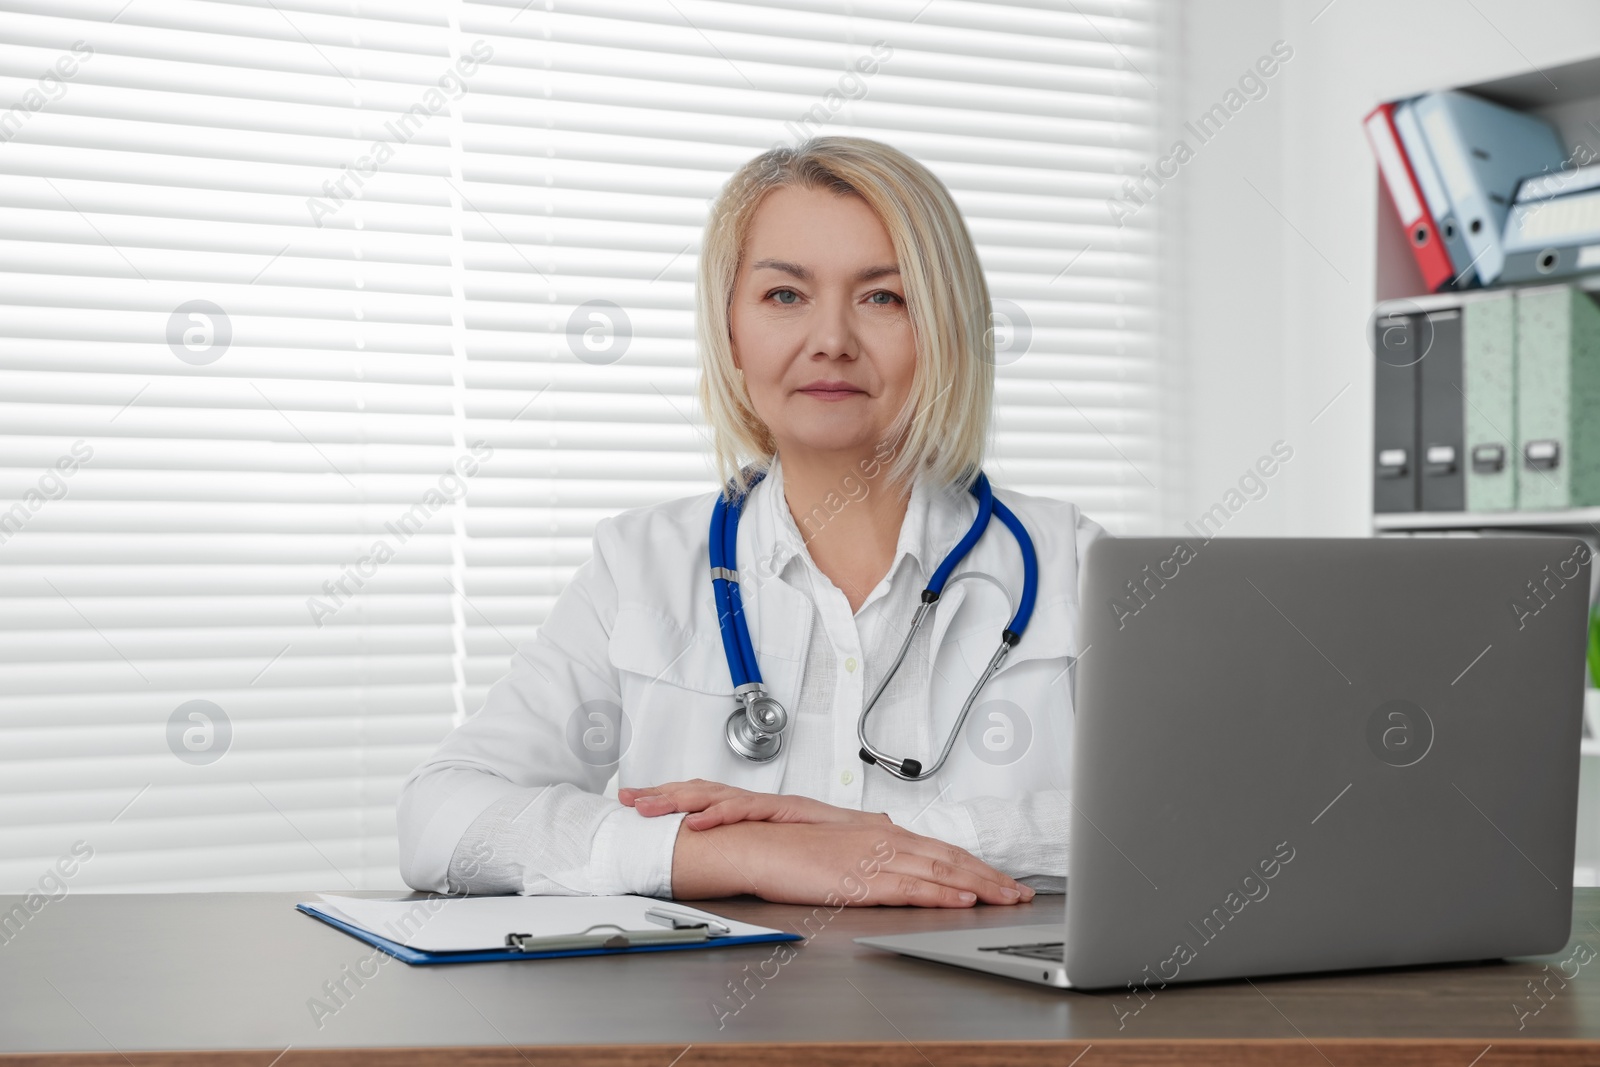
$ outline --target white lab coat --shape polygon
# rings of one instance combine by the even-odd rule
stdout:
[[[618,785],[638,787],[701,777],[760,792],[776,792],[785,769],[784,754],[762,765],[731,752],[723,728],[735,704],[708,568],[709,526],[716,490],[606,517],[596,525],[593,554],[565,589],[535,638],[517,650],[510,673],[492,688],[481,711],[451,733],[403,786],[399,825],[401,871],[412,886],[444,890],[451,856],[472,820],[511,791],[565,783],[598,795],[615,771]],[[978,696],[973,715],[992,701],[1007,700],[1022,710],[1030,739],[1021,756],[988,763],[960,740],[938,777],[945,805],[971,798],[1009,799],[1050,792],[1064,806],[1069,785],[1072,712],[1069,665],[1078,653],[1078,571],[1086,545],[1106,532],[1074,504],[995,487],[994,494],[1026,525],[1038,554],[1039,580],[1036,605],[1022,638]],[[980,579],[949,584],[929,621],[932,665],[906,661],[900,670],[924,672],[933,720],[931,735],[941,747],[962,704],[996,649],[1009,612],[997,589]],[[811,631],[812,605],[803,593],[762,572],[757,527],[747,516],[736,538],[743,606],[764,684],[794,717]],[[1015,599],[1023,589],[1022,556],[1011,534],[996,517],[955,573],[977,570],[998,578]],[[656,869],[670,871],[671,841],[644,837],[652,831],[673,833],[679,818],[628,815],[632,849],[656,851]],[[584,754],[585,730],[603,729],[607,704],[624,712],[620,759],[607,766]],[[444,801],[407,804],[406,791],[433,769],[486,771],[462,776]],[[954,546],[976,515],[976,500],[968,496],[963,514],[948,513],[930,532],[935,545]],[[944,838],[982,856],[982,842],[970,839],[971,819],[947,819]],[[875,731],[880,750],[932,763],[938,752],[906,752]]]

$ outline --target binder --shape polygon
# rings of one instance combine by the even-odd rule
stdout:
[[[1467,301],[1462,309],[1462,355],[1465,486],[1465,507],[1468,512],[1510,511],[1516,507],[1516,481],[1518,476],[1515,393],[1516,371],[1516,312],[1512,291],[1505,290]]]
[[[1471,257],[1455,219],[1453,209],[1416,117],[1415,99],[1404,101],[1396,105],[1393,115],[1395,129],[1408,162],[1435,222],[1437,238],[1445,249],[1451,269],[1451,277],[1447,288],[1470,288],[1477,284],[1476,273],[1471,269]]]
[[[1501,238],[1507,260],[1500,280],[1505,283],[1557,279],[1600,268],[1600,163],[1550,174],[1532,175],[1519,183]]]
[[[299,903],[296,909],[411,965],[524,960],[678,950],[801,940],[801,935],[728,919],[681,904],[639,896],[528,896],[434,897],[387,900],[324,894],[319,900]]]
[[[1463,438],[1464,392],[1462,384],[1462,311],[1452,308],[1421,315],[1419,347],[1417,416],[1418,510],[1458,512],[1465,509],[1464,442]]]
[[[1374,512],[1379,513],[1412,512],[1418,508],[1417,475],[1415,458],[1416,430],[1418,339],[1416,325],[1424,317],[1401,314],[1374,319],[1373,347],[1375,355],[1374,484]]]
[[[1517,480],[1518,507],[1526,511],[1600,505],[1600,310],[1585,292],[1567,285],[1516,290],[1516,430],[1521,464]]]
[[[1478,276],[1472,269],[1472,253],[1467,252],[1467,242],[1461,236],[1461,227],[1456,226],[1456,211],[1450,204],[1450,194],[1445,193],[1445,181],[1440,177],[1416,116],[1416,101],[1411,99],[1395,105],[1395,131],[1400,137],[1400,144],[1429,208],[1434,214],[1434,225],[1438,231],[1438,237],[1450,259],[1450,288],[1461,291],[1478,284]]]
[[[1543,171],[1558,171],[1566,156],[1553,126],[1541,119],[1454,90],[1428,93],[1416,99],[1417,118],[1453,209],[1455,232],[1460,232],[1480,284],[1492,284],[1504,270],[1504,255],[1501,242],[1512,196],[1523,176]]]
[[[1388,187],[1402,228],[1406,231],[1409,245],[1425,284],[1430,292],[1447,287],[1454,274],[1448,254],[1438,236],[1435,218],[1413,167],[1401,147],[1394,123],[1395,103],[1383,103],[1366,116],[1364,124],[1381,173]]]

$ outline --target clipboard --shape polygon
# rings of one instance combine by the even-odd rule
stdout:
[[[436,897],[395,900],[380,900],[324,895],[321,900],[296,904],[296,909],[407,963],[421,965],[543,959],[667,951],[801,940],[801,935],[726,919],[685,905],[645,897]],[[426,939],[423,928],[431,915],[452,907],[449,936]],[[551,930],[552,913],[582,912],[572,929]],[[382,914],[410,916],[410,923],[389,923],[384,933],[377,932]],[[365,912],[366,922],[357,921],[340,908]],[[473,921],[466,912],[473,908],[484,915]]]

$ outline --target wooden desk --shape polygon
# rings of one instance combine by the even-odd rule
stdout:
[[[0,1067],[33,1064],[301,1067],[308,1064],[625,1065],[636,1067],[691,1067],[704,1064],[1057,1065],[1219,1063],[1257,1065],[1447,1064],[1451,1067],[1600,1063],[1600,957],[1553,991],[1541,1012],[1520,1019],[1513,1005],[1535,1006],[1526,986],[1581,943],[1600,953],[1600,890],[1579,890],[1570,951],[1534,960],[1166,988],[1120,1027],[1113,994],[1057,991],[865,949],[850,940],[860,934],[1049,921],[1064,898],[1040,896],[1032,905],[943,911],[881,908],[817,911],[811,939],[781,966],[771,945],[557,961],[410,968],[291,908],[310,894],[74,895],[45,905],[0,947]],[[796,930],[809,910],[742,898],[709,905],[736,918]],[[728,989],[753,974],[742,1007]],[[0,914],[21,898],[0,896]]]

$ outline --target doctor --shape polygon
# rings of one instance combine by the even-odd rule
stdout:
[[[993,514],[982,524],[980,467],[991,430],[994,365],[987,286],[967,230],[946,188],[922,165],[888,145],[857,137],[823,137],[756,156],[724,186],[707,223],[699,264],[697,322],[701,396],[725,488],[609,516],[596,525],[592,552],[476,715],[452,732],[402,786],[398,810],[401,873],[417,890],[557,894],[633,893],[691,899],[749,893],[779,902],[960,906],[1013,903],[1065,888],[1073,711],[1067,670],[1077,652],[1077,566],[1089,541],[1105,532],[1073,504],[989,486]],[[720,493],[733,526],[732,553],[714,572],[710,532]],[[934,583],[940,594],[908,641],[913,619]],[[1024,544],[1032,545],[1036,580],[1028,581]],[[741,625],[755,669],[740,658]],[[618,798],[603,795],[614,772]]]

